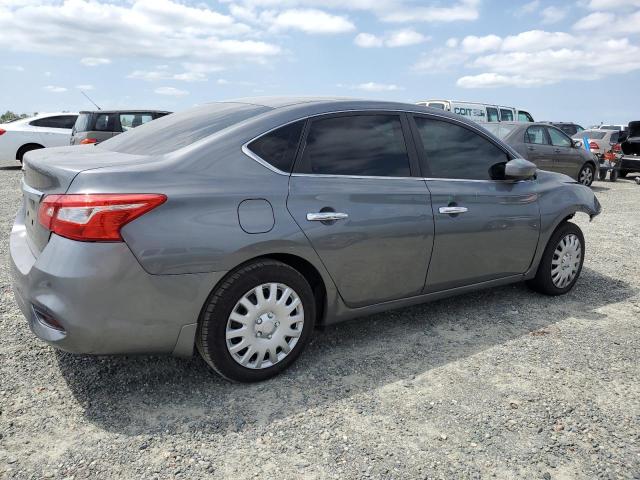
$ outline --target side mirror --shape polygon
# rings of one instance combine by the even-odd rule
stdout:
[[[580,140],[572,140],[572,144],[573,148],[582,148],[583,146],[583,142]]]
[[[516,158],[509,161],[505,164],[505,170],[504,175],[505,179],[520,180],[530,179],[535,175],[537,168],[535,164],[527,160],[520,158]]]

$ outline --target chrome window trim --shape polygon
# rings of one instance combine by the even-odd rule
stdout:
[[[241,151],[250,158],[271,171],[280,175],[302,177],[352,178],[377,179],[409,179],[413,180],[448,181],[485,182],[505,182],[514,183],[510,180],[494,180],[488,179],[484,180],[474,179],[440,178],[414,177],[368,176],[325,174],[288,173],[278,169],[249,149],[248,145],[254,141],[278,129],[297,122],[322,116],[345,113],[367,113],[367,110],[357,109],[350,109],[348,110],[339,110],[315,114],[301,117],[291,121],[286,122],[268,130],[250,139],[241,146]],[[482,127],[478,127],[461,122],[454,118],[436,113],[411,110],[399,110],[395,109],[389,110],[383,109],[379,110],[373,109],[369,112],[384,112],[400,114],[421,114],[444,119],[469,129],[485,137],[492,134]],[[506,154],[513,155],[514,152],[504,149],[502,143],[498,138],[500,143],[496,145],[503,150]]]

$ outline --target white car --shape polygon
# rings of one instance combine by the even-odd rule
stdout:
[[[70,135],[78,114],[69,112],[40,114],[33,117],[21,119],[0,125],[0,161],[17,160],[21,162],[25,153],[29,151],[42,148],[69,145]]]

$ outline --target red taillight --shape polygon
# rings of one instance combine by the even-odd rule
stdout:
[[[592,149],[598,149],[600,148],[599,144],[594,141],[591,141],[589,144],[589,148]]]
[[[0,129],[0,136],[4,134],[5,132],[6,134],[6,130],[5,130],[1,128]]]
[[[72,194],[68,195],[47,195],[40,204],[38,215],[39,223],[52,232],[64,237],[81,241],[122,241],[120,231],[123,226],[165,202],[167,197],[161,194]]]
[[[614,145],[612,149],[614,153],[615,152],[621,152],[621,145],[618,143]]]
[[[93,138],[85,138],[79,143],[82,144],[93,144],[97,143],[97,139]]]

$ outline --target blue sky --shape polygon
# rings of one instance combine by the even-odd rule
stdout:
[[[540,120],[575,121],[583,124],[628,122],[640,117],[640,0],[539,0],[516,2],[489,0],[221,0],[108,0],[0,0],[0,110],[23,112],[91,109],[79,90],[85,90],[102,108],[152,108],[178,110],[209,101],[247,96],[300,94],[352,96],[414,102],[421,99],[440,98],[494,103],[524,108]]]

